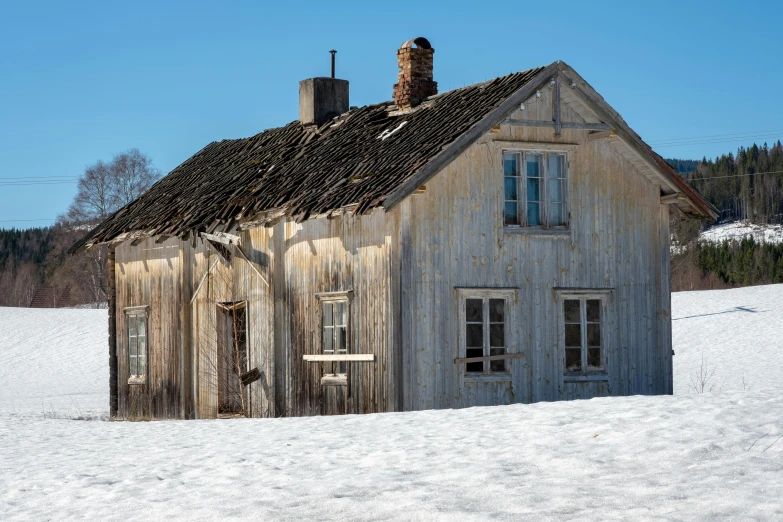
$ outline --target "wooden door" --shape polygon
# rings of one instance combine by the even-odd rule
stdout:
[[[235,303],[220,303],[217,310],[218,370],[218,415],[248,415],[250,411],[249,400],[249,395],[241,381],[240,376],[248,371],[246,301]]]

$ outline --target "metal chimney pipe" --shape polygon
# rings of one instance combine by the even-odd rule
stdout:
[[[333,50],[328,51],[331,53],[331,78],[335,78],[335,56],[337,51],[333,49]]]

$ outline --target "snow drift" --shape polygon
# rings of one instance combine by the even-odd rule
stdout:
[[[500,407],[324,418],[133,422],[78,421],[71,418],[97,418],[73,412],[68,397],[78,397],[83,409],[93,409],[99,419],[107,407],[106,311],[89,310],[57,311],[0,310],[0,327],[5,333],[0,343],[0,378],[5,383],[0,400],[0,519],[200,520],[231,519],[295,520],[309,518],[332,520],[643,519],[783,518],[783,356],[783,285],[673,295],[675,396],[610,398]],[[712,393],[696,393],[692,379],[706,368],[711,375],[704,388]],[[40,400],[63,405],[42,412]]]

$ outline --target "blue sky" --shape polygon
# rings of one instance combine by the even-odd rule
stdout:
[[[0,0],[0,178],[23,178],[24,182],[47,176],[78,177],[86,166],[133,147],[151,156],[156,166],[166,173],[211,141],[252,135],[268,127],[282,125],[298,117],[298,80],[329,74],[329,49],[337,49],[337,76],[349,80],[352,106],[389,100],[397,72],[395,51],[402,41],[418,36],[428,37],[435,49],[435,79],[442,91],[559,60],[569,63],[650,143],[681,138],[728,135],[689,145],[682,141],[655,149],[666,157],[709,158],[752,142],[783,138],[783,75],[780,36],[783,7],[780,2],[648,2],[507,2],[357,2],[323,1],[275,2],[49,2]],[[65,210],[76,192],[76,183],[10,186],[0,179],[0,228],[46,225]]]

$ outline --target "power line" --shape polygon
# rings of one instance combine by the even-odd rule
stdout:
[[[714,176],[688,179],[688,181],[692,181],[707,180],[728,178],[737,177],[743,177],[759,175],[774,174],[783,174],[783,171],[769,171],[767,172],[761,172],[740,174],[736,174],[720,176]]]
[[[721,143],[726,143],[735,142],[744,138],[738,138],[734,139],[729,139],[713,140],[694,142],[671,143],[662,145],[658,144],[652,145],[651,146],[657,149],[664,149],[674,147],[686,146],[703,145]],[[770,135],[766,136],[758,136],[752,139],[759,140],[767,138],[771,139],[775,139],[778,135]]]
[[[71,175],[54,175],[50,176],[32,176],[10,177],[0,177],[0,180],[43,180],[64,178],[69,179],[79,179]]]
[[[22,219],[4,220],[0,220],[0,223],[17,222],[25,222],[46,221],[56,221],[56,218],[42,218],[38,219]]]
[[[78,183],[75,179],[74,181],[39,181],[25,182],[21,181],[15,182],[0,182],[0,186],[21,186],[44,185],[50,185],[71,184]]]
[[[654,140],[647,143],[652,144],[660,144],[681,142],[699,140],[697,141],[716,139],[752,139],[756,137],[766,137],[772,135],[778,135],[783,134],[783,130],[770,130],[768,131],[753,131],[741,133],[722,134],[714,135],[673,138]]]

